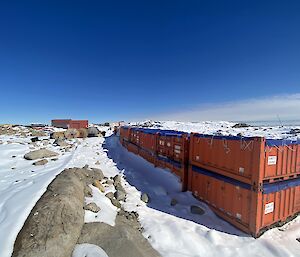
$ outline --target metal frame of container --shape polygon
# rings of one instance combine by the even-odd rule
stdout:
[[[169,169],[177,175],[181,179],[182,185],[182,191],[187,191],[188,175],[188,168],[189,146],[189,138],[188,133],[181,132],[169,130],[164,130],[166,131],[161,131],[157,133],[157,139],[156,154],[157,152],[156,166]]]
[[[282,224],[296,216],[300,211],[300,178],[273,183],[264,183],[261,191],[253,191],[250,185],[245,183],[216,173],[195,166],[189,165],[189,179],[188,188],[197,198],[206,202],[213,209],[215,213],[243,231],[257,237],[261,235],[264,231],[273,226],[278,224]]]
[[[191,133],[190,140],[190,154],[189,161],[191,165],[197,166],[240,181],[251,185],[256,190],[260,190],[264,182],[271,183],[300,177],[300,141],[280,140],[270,140],[260,137],[246,137],[220,136],[204,135],[196,133]]]

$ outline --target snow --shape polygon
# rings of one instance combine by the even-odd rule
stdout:
[[[77,244],[73,252],[72,257],[108,257],[108,256],[102,248],[98,246],[91,244]]]
[[[107,224],[111,226],[115,226],[115,220],[117,213],[117,209],[105,195],[105,194],[111,190],[109,190],[104,193],[100,192],[101,191],[97,188],[91,185],[92,193],[93,197],[87,197],[85,198],[86,202],[86,204],[93,202],[99,207],[100,207],[100,211],[97,213],[87,210],[85,212],[85,223],[98,222],[102,222]]]
[[[51,181],[63,170],[66,165],[72,158],[72,152],[59,155],[59,160],[50,162],[44,166],[34,166],[31,164],[35,161],[28,161],[23,158],[24,154],[30,150],[27,144],[28,139],[8,137],[2,136],[0,139],[5,143],[0,145],[0,229],[0,247],[1,251],[0,256],[7,257],[11,255],[13,248],[13,243],[17,235],[35,204],[43,194]],[[55,147],[54,147],[49,150],[57,151]],[[7,143],[9,141],[12,143]]]
[[[15,136],[0,136],[0,166],[0,257],[10,257],[16,237],[33,207],[43,194],[50,183],[65,167],[82,167],[87,164],[91,167],[100,168],[106,177],[112,177],[118,174],[123,174],[122,184],[128,195],[123,207],[128,211],[137,211],[139,215],[139,220],[144,230],[143,234],[154,248],[164,257],[210,257],[214,256],[233,257],[239,256],[290,257],[300,256],[300,243],[295,239],[300,237],[300,216],[279,229],[275,228],[268,231],[259,238],[255,239],[237,229],[214,214],[207,205],[195,199],[190,192],[181,192],[181,187],[178,178],[169,171],[158,168],[123,148],[115,136],[111,136],[112,132],[106,127],[108,138],[89,138],[72,141],[75,145],[70,152],[59,152],[59,147],[50,146],[46,148],[60,153],[57,161],[50,161],[44,166],[32,166],[33,161],[24,160],[23,155],[31,150],[36,149],[42,146],[42,142],[38,142],[34,148],[28,144],[29,139]],[[232,129],[233,123],[225,122],[201,122],[197,123],[161,122],[154,126],[166,129],[172,129],[189,132],[194,131],[209,134],[213,133],[232,134],[242,133],[246,136],[259,135],[271,138],[284,138],[290,136],[289,132],[292,127],[275,127],[256,130],[252,128]],[[96,214],[86,211],[85,222],[104,222],[114,227],[117,210],[104,195],[115,190],[111,187],[105,187],[105,193],[101,193],[97,188],[91,186],[93,193],[93,198],[86,198],[87,203],[93,201],[102,209]],[[96,246],[81,246],[76,247],[77,251],[74,256],[108,256],[102,254]],[[193,214],[189,211],[191,205],[197,205],[205,210],[205,214],[201,216]],[[144,192],[149,195],[150,201],[147,205],[139,199]],[[174,198],[178,201],[177,205],[171,207],[170,202]]]
[[[182,131],[190,133],[191,132],[196,132],[204,134],[211,134],[234,135],[240,134],[243,136],[252,136],[265,137],[269,139],[297,139],[297,135],[290,134],[291,129],[300,129],[300,124],[297,126],[252,126],[244,128],[232,128],[236,123],[224,121],[218,121],[188,122],[166,121],[161,121],[157,122],[151,121],[147,121],[143,122],[133,122],[128,125],[135,125],[153,128]],[[298,133],[298,139],[300,136]]]

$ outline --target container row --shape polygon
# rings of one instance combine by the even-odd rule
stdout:
[[[217,136],[194,133],[190,134],[176,131],[127,127],[120,127],[120,140],[123,146],[133,153],[137,154],[157,166],[170,169],[181,179],[183,191],[190,190],[196,198],[206,202],[217,214],[240,229],[256,237],[272,226],[286,222],[296,216],[300,211],[300,142],[287,140],[271,140],[260,137]]]

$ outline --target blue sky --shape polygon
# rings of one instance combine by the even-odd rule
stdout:
[[[213,106],[232,105],[255,99],[284,99],[279,104],[284,104],[292,98],[300,108],[299,98],[300,84],[300,1],[202,1],[193,1],[0,1],[0,85],[1,89],[0,114],[0,123],[9,122],[23,123],[32,122],[48,122],[53,118],[89,119],[94,122],[110,120],[132,120],[159,117],[177,119],[176,113],[180,113],[178,120],[186,112],[191,113],[189,120],[203,120],[202,113],[194,110],[208,110]],[[222,115],[214,116],[208,112],[204,119],[223,119]],[[252,115],[261,111],[253,108]],[[228,116],[224,115],[224,119],[235,119]]]

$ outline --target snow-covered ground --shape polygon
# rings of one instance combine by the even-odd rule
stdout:
[[[12,252],[15,239],[31,210],[51,182],[65,167],[82,167],[87,164],[91,167],[100,168],[106,177],[111,177],[119,173],[124,174],[125,178],[122,183],[128,194],[124,205],[126,210],[138,212],[140,221],[144,229],[144,235],[155,249],[164,257],[173,257],[220,256],[221,254],[225,257],[236,256],[248,256],[285,257],[300,256],[300,243],[295,239],[300,237],[300,217],[282,227],[270,230],[257,240],[241,232],[215,215],[204,203],[197,201],[189,192],[181,193],[179,179],[169,171],[157,168],[140,157],[130,153],[122,147],[116,136],[110,136],[106,138],[91,138],[79,140],[80,144],[76,143],[70,152],[61,152],[56,161],[50,161],[44,166],[33,166],[32,161],[24,160],[23,155],[30,150],[29,139],[10,136],[0,136],[0,140],[4,143],[0,144],[0,257],[10,257]],[[160,124],[161,128],[212,133],[220,131],[232,133],[232,123],[203,123],[199,124],[187,123],[166,122]],[[113,225],[116,210],[112,208],[98,191],[95,195],[101,207],[101,217],[97,220]],[[276,128],[257,132],[258,133],[267,133],[272,137],[283,137],[291,128]],[[190,213],[190,205],[197,205],[205,210],[205,214],[201,216]],[[147,205],[140,200],[141,192],[146,192],[150,198],[150,203]],[[169,205],[172,199],[176,199],[179,203],[174,206]],[[58,152],[58,148],[51,145],[50,150]],[[107,130],[107,135],[111,135],[111,131]],[[106,194],[111,188],[106,188]],[[86,222],[90,218],[86,216]],[[104,204],[108,204],[107,209]]]
[[[300,125],[286,126],[251,126],[243,128],[232,128],[236,123],[224,121],[217,122],[213,121],[193,122],[162,121],[154,122],[156,121],[146,121],[142,122],[133,122],[128,124],[147,127],[151,128],[155,128],[188,132],[196,132],[206,134],[211,134],[234,135],[234,136],[239,134],[243,136],[256,136],[265,137],[269,139],[294,139],[300,138],[300,134],[292,134],[290,133],[292,129],[300,129]]]

